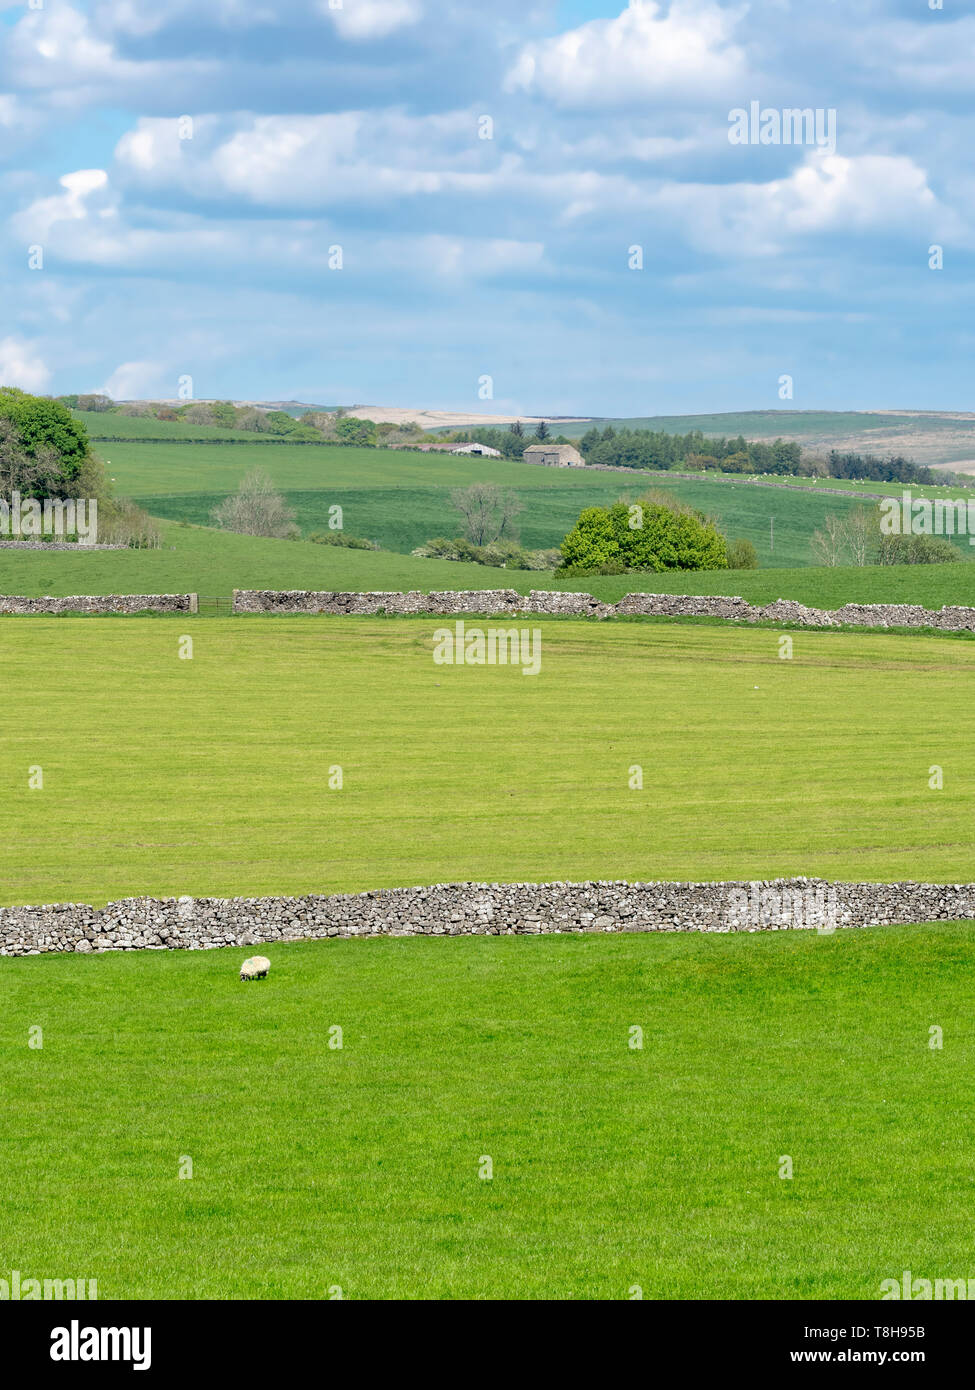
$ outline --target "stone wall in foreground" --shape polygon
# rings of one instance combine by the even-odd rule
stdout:
[[[770,621],[811,627],[858,626],[878,628],[909,627],[975,631],[975,607],[946,606],[937,611],[906,604],[848,604],[834,611],[812,608],[791,600],[780,599],[758,607],[737,596],[696,596],[641,593],[630,593],[614,606],[585,593],[532,590],[527,597],[509,589],[476,591],[421,592],[257,591],[234,591],[233,613],[353,615],[385,613],[442,616],[477,614],[488,616],[559,615],[603,618],[632,615],[683,617],[704,616],[744,622]]]
[[[145,949],[199,949],[331,937],[496,935],[556,933],[721,932],[801,929],[822,931],[884,924],[975,918],[975,885],[837,883],[797,878],[764,882],[652,883],[602,882],[492,885],[467,883],[384,890],[348,895],[245,899],[128,899],[97,909],[78,904],[0,909],[0,955]]]
[[[147,611],[169,613],[196,613],[198,609],[197,594],[177,595],[128,595],[45,597],[32,598],[0,595],[0,614],[24,615],[73,613],[92,614],[134,614]]]

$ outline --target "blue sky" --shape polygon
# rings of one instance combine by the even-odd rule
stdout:
[[[975,184],[975,18],[956,0],[932,11],[927,0],[767,0],[751,4],[722,0],[495,0],[484,6],[438,0],[108,0],[45,0],[38,10],[0,0],[0,381],[46,391],[109,389],[117,398],[175,396],[180,378],[191,377],[195,395],[526,413],[635,415],[751,408],[971,408]],[[730,143],[729,112],[759,108],[836,111],[833,143]],[[930,269],[930,246],[942,246],[943,269]],[[793,379],[792,401],[779,397],[782,376]]]

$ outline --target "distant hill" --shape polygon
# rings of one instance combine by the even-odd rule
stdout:
[[[975,413],[898,410],[854,412],[769,410],[664,416],[606,417],[515,416],[498,413],[472,413],[357,405],[344,408],[347,414],[380,422],[400,424],[412,420],[433,434],[483,426],[505,426],[520,417],[529,433],[540,418],[547,420],[553,433],[577,440],[593,426],[658,430],[681,435],[696,429],[708,436],[743,437],[748,440],[789,439],[822,454],[831,449],[903,455],[928,466],[975,474]],[[252,433],[155,419],[83,412],[79,414],[93,439],[212,438],[255,440]],[[254,405],[259,408],[281,410],[296,418],[311,410],[335,411],[336,407],[317,406],[295,401],[236,401],[236,405]]]
[[[584,424],[565,424],[557,428],[569,438],[578,438],[593,425],[651,429],[683,434],[695,428],[710,436],[744,436],[747,440],[790,439],[816,452],[832,449],[888,454],[901,454],[932,467],[947,467],[958,472],[975,472],[975,414],[960,412],[928,412],[903,410],[851,412],[769,410],[695,415],[637,417],[626,419],[602,419]]]

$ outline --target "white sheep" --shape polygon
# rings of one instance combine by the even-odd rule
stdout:
[[[245,960],[241,967],[240,976],[241,981],[263,978],[267,976],[270,966],[270,961],[262,956],[254,956]]]

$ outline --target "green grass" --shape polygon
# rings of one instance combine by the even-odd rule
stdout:
[[[157,444],[129,441],[101,446],[97,450],[116,480],[119,491],[138,499],[160,495],[193,495],[202,489],[223,495],[235,489],[245,474],[255,466],[266,469],[281,490],[385,488],[449,488],[477,481],[495,481],[503,485],[540,489],[572,487],[584,494],[600,476],[587,470],[549,469],[515,460],[494,460],[402,450],[356,448],[333,445],[259,443],[248,441],[227,445]]]
[[[0,1076],[5,1104],[0,1149],[6,1173],[0,1268],[36,1277],[97,1277],[100,1298],[325,1298],[337,1284],[346,1298],[627,1298],[636,1284],[647,1298],[878,1298],[884,1278],[971,1276],[975,933],[972,923],[838,932],[834,934],[374,940],[270,946],[269,980],[244,987],[235,978],[244,950],[24,958],[0,963]],[[930,1025],[944,1029],[943,1051],[928,1048]],[[644,1029],[643,1051],[628,1049],[631,1025]],[[28,1029],[43,1027],[43,1049],[28,1049]],[[193,1159],[193,1179],[176,1178],[182,1156]],[[343,1028],[342,1050],[327,1047],[332,1025]],[[493,1159],[493,1180],[477,1177],[483,1155]],[[783,1155],[793,1161],[792,1180],[778,1177]]]
[[[228,598],[234,588],[403,589],[479,588],[509,586],[513,573],[470,564],[416,559],[402,554],[355,551],[307,542],[266,539],[177,524],[163,524],[163,546],[156,550],[93,551],[88,553],[0,550],[0,593],[32,596],[76,594],[190,592]]]
[[[932,566],[858,567],[699,571],[572,577],[555,573],[508,570],[436,560],[423,560],[399,553],[355,551],[336,547],[243,536],[193,526],[163,523],[163,547],[157,550],[84,553],[0,550],[0,593],[30,596],[82,594],[188,592],[228,599],[234,588],[373,590],[415,590],[509,588],[527,594],[532,588],[589,592],[610,603],[631,592],[740,595],[759,605],[786,597],[817,607],[836,608],[847,602],[904,602],[939,608],[944,604],[975,605],[975,565],[962,563]]]
[[[117,440],[140,440],[189,441],[208,439],[220,441],[235,440],[254,443],[257,438],[269,436],[257,436],[255,432],[198,424],[181,420],[165,421],[148,416],[126,416],[103,412],[72,411],[75,418],[84,424],[90,439],[101,448],[107,448]]]
[[[737,478],[710,475],[690,480],[632,470],[612,472],[544,468],[511,460],[488,460],[390,450],[238,442],[224,447],[183,443],[153,444],[128,441],[101,447],[116,488],[159,517],[207,526],[213,508],[238,486],[247,471],[257,466],[267,471],[287,499],[305,536],[327,528],[331,506],[341,505],[345,530],[405,554],[437,535],[455,536],[461,529],[460,518],[450,503],[451,490],[477,482],[491,481],[515,492],[522,506],[516,524],[524,546],[535,549],[557,547],[587,505],[610,505],[621,497],[634,500],[650,488],[670,493],[714,518],[728,537],[752,540],[762,565],[809,566],[814,562],[809,540],[830,513],[842,514],[859,503],[863,490],[900,493],[900,486],[841,487],[842,497],[799,482],[789,487],[756,486]],[[964,537],[958,541],[966,560],[972,555]],[[951,490],[930,488],[927,495],[951,495]]]
[[[714,517],[726,536],[752,540],[762,564],[806,566],[814,562],[809,540],[830,513],[846,513],[859,499],[817,494],[807,489],[768,489],[739,482],[648,480],[639,476],[592,473],[584,490],[577,481],[563,486],[515,486],[522,508],[516,522],[522,544],[530,549],[556,548],[575,524],[583,506],[610,506],[622,496],[636,501],[650,487],[677,498]],[[285,496],[305,536],[328,528],[330,506],[337,504],[343,507],[344,527],[349,533],[374,540],[385,548],[406,554],[436,535],[454,536],[460,532],[460,519],[450,506],[448,487],[362,486],[353,489],[326,487],[309,490],[285,490]],[[226,494],[198,493],[140,497],[141,504],[156,516],[208,525],[212,509]],[[972,553],[966,538],[959,538],[966,560]]]
[[[965,738],[975,669],[975,642],[919,636],[795,633],[794,660],[780,660],[778,631],[686,625],[542,620],[542,673],[528,678],[516,667],[446,667],[431,660],[437,619],[256,617],[199,623],[145,619],[9,618],[2,626],[5,718],[0,743],[0,899],[2,903],[96,901],[142,893],[197,896],[351,890],[455,880],[718,879],[815,873],[833,879],[966,881],[972,877],[975,747]],[[179,638],[195,633],[194,659],[178,659]],[[645,791],[627,787],[632,764],[644,768]],[[944,790],[927,789],[932,764],[944,767]],[[44,789],[28,789],[28,770],[43,767]],[[344,788],[329,791],[329,768],[344,769]]]

